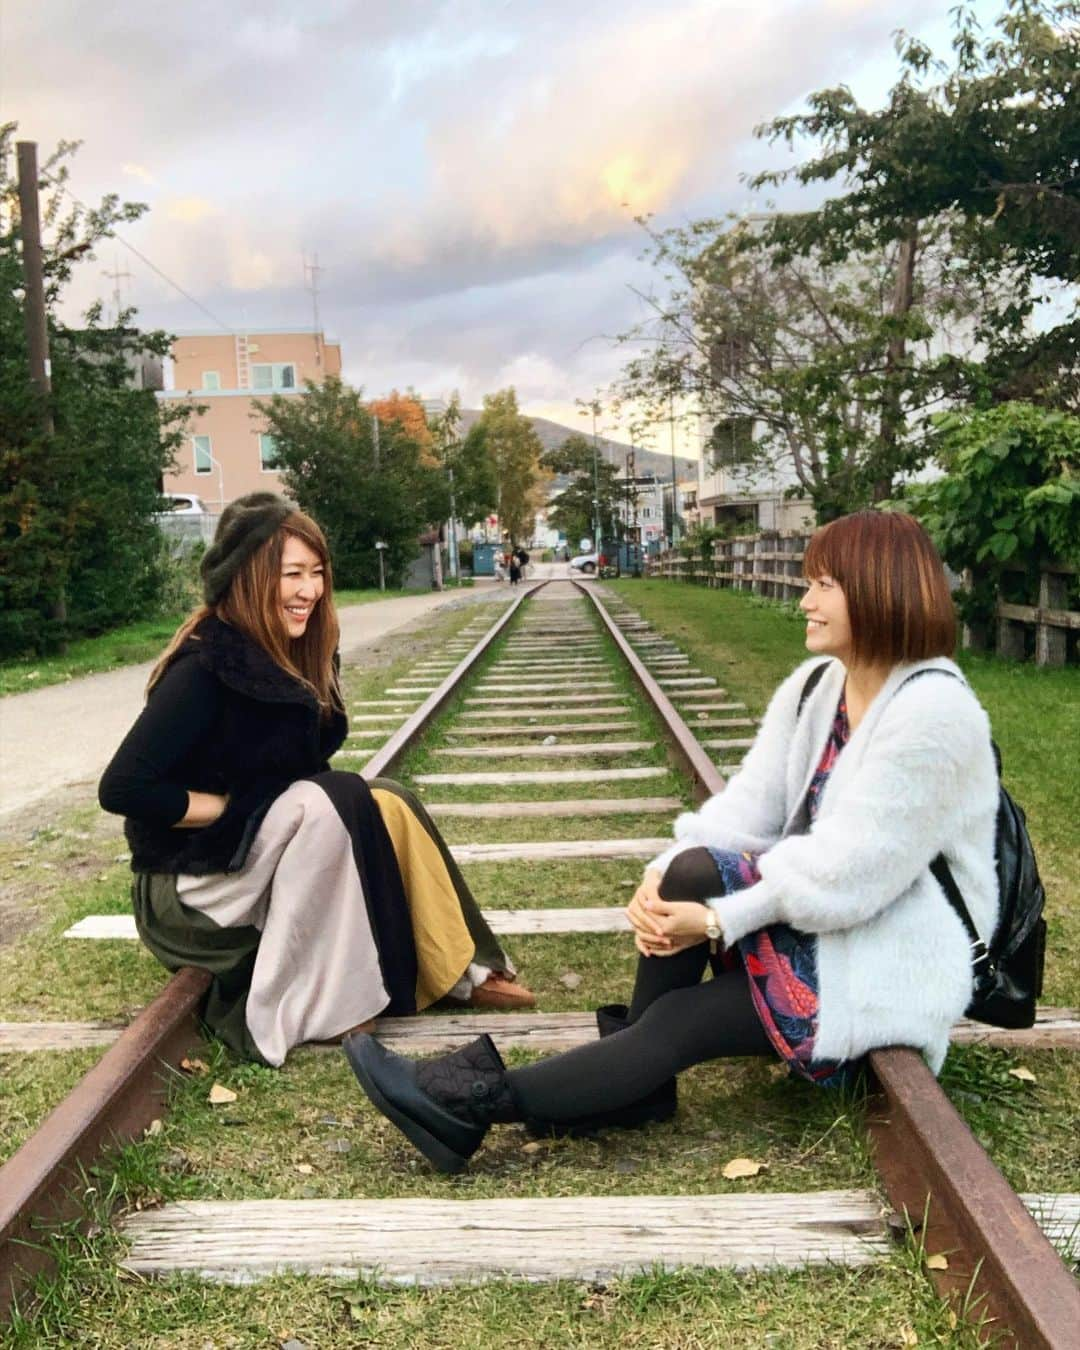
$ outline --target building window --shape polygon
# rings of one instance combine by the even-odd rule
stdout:
[[[213,461],[210,435],[194,435],[192,439],[194,451],[194,470],[196,474],[208,474],[212,472]]]
[[[715,424],[708,443],[712,464],[717,469],[735,467],[752,461],[754,457],[753,419],[748,417],[734,417],[719,421]]]
[[[279,464],[277,445],[274,437],[270,434],[262,433],[259,437],[260,463],[263,472],[278,470]]]
[[[255,390],[268,391],[294,390],[296,386],[295,364],[291,363],[263,363],[251,365],[252,386]]]
[[[218,371],[204,371],[202,374],[202,389],[205,391],[215,392],[221,390],[220,375]]]

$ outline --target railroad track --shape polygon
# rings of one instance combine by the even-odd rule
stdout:
[[[590,585],[552,583],[528,588],[492,626],[477,618],[463,636],[375,699],[355,708],[347,757],[367,778],[394,773],[453,701],[453,736],[433,751],[434,769],[412,775],[436,818],[454,821],[574,819],[596,825],[587,838],[454,845],[458,861],[530,864],[540,860],[646,858],[660,847],[655,836],[603,838],[607,816],[656,817],[656,836],[683,800],[666,789],[674,769],[694,801],[717,791],[753,736],[754,721],[680,651],[622,604],[603,603]],[[522,1277],[595,1279],[677,1257],[691,1265],[740,1265],[873,1262],[892,1241],[874,1197],[856,1192],[814,1192],[807,1196],[667,1196],[485,1201],[482,1225],[466,1201],[280,1201],[186,1204],[130,1217],[128,1268],[143,1273],[194,1269],[232,1279],[292,1269],[380,1268],[387,1278],[417,1278],[415,1263],[387,1248],[388,1233],[447,1232],[446,1250],[428,1251],[425,1279],[452,1279],[496,1268]],[[875,1089],[869,1120],[879,1177],[896,1215],[907,1215],[926,1253],[947,1253],[945,1268],[931,1272],[940,1290],[979,1301],[996,1330],[1007,1328],[1022,1346],[1076,1346],[1080,1290],[1034,1217],[1058,1237],[1076,1221],[1077,1197],[1022,1197],[1012,1191],[914,1052],[890,1048],[870,1056]],[[39,1226],[80,1215],[80,1177],[105,1146],[140,1135],[165,1110],[178,1063],[201,1043],[195,1014],[208,977],[181,971],[129,1027],[77,1024],[0,1024],[0,1050],[107,1046],[101,1060],[0,1171],[0,1303],[50,1260],[37,1238]],[[379,1036],[416,1052],[438,1051],[489,1028],[503,1045],[545,1050],[568,1047],[596,1034],[591,1014],[572,1012],[501,1015],[446,1015],[380,1021]],[[506,934],[614,933],[626,929],[621,905],[488,910],[493,927]],[[1000,1033],[961,1025],[954,1039],[1025,1045],[1080,1045],[1080,1023],[1071,1010],[1044,1010],[1031,1033]],[[636,732],[622,688],[608,677],[612,647],[663,731],[664,755]],[[69,940],[131,941],[135,932],[126,917],[92,916],[69,930]],[[607,797],[589,790],[598,780],[639,795]],[[525,1241],[542,1214],[546,1245]],[[299,1226],[306,1235],[305,1254],[289,1244]],[[473,683],[497,643],[500,660]],[[487,1238],[461,1244],[462,1224]],[[513,802],[492,799],[499,787],[512,788]],[[605,1233],[606,1254],[596,1257],[597,1228]],[[512,1268],[503,1266],[510,1243],[517,1249]],[[781,1232],[783,1209],[796,1221]]]

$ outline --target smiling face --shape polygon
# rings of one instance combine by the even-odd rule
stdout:
[[[834,656],[846,665],[850,665],[853,648],[852,633],[847,602],[842,589],[836,581],[827,575],[809,580],[809,587],[799,605],[807,619],[805,646],[814,655]]]
[[[321,599],[324,591],[324,564],[319,555],[299,538],[288,534],[283,545],[279,593],[282,615],[286,630],[291,639],[302,638],[315,607]]]

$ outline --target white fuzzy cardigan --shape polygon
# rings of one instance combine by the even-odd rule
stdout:
[[[916,669],[959,671],[953,662],[940,658],[895,667],[834,764],[809,833],[797,833],[805,795],[831,729],[845,677],[842,664],[833,660],[797,717],[798,699],[816,660],[805,661],[775,692],[754,743],[737,774],[695,813],[681,814],[673,825],[676,842],[649,865],[662,871],[684,849],[699,845],[759,853],[760,882],[714,902],[726,945],[777,921],[816,935],[820,1006],[814,1054],[820,1059],[851,1060],[876,1047],[902,1044],[920,1049],[936,1074],[946,1055],[950,1027],[963,1013],[971,993],[971,959],[966,932],[928,868],[933,857],[943,852],[981,937],[990,940],[998,909],[994,850],[998,787],[987,716],[964,679],[930,675],[902,684]]]

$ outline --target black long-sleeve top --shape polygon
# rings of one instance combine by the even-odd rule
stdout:
[[[132,849],[133,871],[206,873],[239,869],[269,805],[291,783],[327,769],[329,758],[343,742],[348,724],[342,711],[323,717],[314,694],[275,663],[261,646],[232,626],[212,616],[202,622],[168,668],[101,779],[98,798],[105,809],[125,816],[125,831]],[[223,815],[211,825],[191,830],[174,828],[187,812],[190,790],[227,795],[230,801]]]

